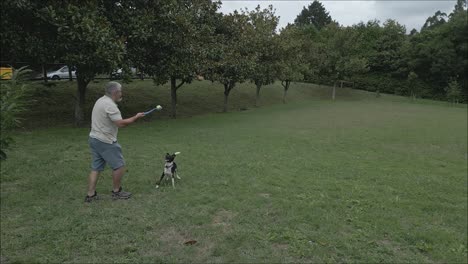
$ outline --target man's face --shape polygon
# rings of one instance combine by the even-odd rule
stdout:
[[[120,90],[118,90],[113,93],[113,97],[112,98],[114,102],[121,102],[122,100],[122,91]]]

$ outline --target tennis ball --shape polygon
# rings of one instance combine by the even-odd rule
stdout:
[[[157,110],[161,110],[162,108],[163,107],[159,105],[157,106],[156,107]]]

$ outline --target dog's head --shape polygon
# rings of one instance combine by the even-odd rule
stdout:
[[[175,158],[178,153],[177,151],[176,153],[172,154],[166,153],[165,160],[167,162],[173,162]]]

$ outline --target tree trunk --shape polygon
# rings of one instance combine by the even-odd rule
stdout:
[[[224,84],[224,103],[223,112],[227,112],[228,108],[228,98],[230,90],[229,85],[230,84]]]
[[[284,91],[283,98],[282,102],[283,100],[283,104],[286,104],[286,99],[287,91],[288,91],[285,87]]]
[[[256,99],[255,106],[257,107],[259,106],[260,94],[261,85],[259,84],[257,84],[256,87]]]
[[[87,86],[89,82],[83,78],[81,78],[78,76],[77,80],[78,86],[77,95],[75,105],[75,125],[78,126],[82,126],[84,123],[84,114],[85,98]]]
[[[285,103],[286,105],[286,98],[288,90],[290,85],[290,81],[284,81],[284,85],[282,81],[283,88],[284,86],[283,100],[282,100],[284,105]]]
[[[47,76],[47,72],[45,68],[44,64],[42,64],[42,70],[44,81],[45,82],[49,81],[48,80]]]
[[[171,77],[171,98],[172,114],[172,118],[176,119],[176,115],[177,95],[176,78],[175,77]]]
[[[69,81],[72,81],[73,80],[72,75],[72,69],[69,65],[68,67],[69,73]]]
[[[332,94],[332,100],[335,100],[336,90],[336,80],[334,83]]]

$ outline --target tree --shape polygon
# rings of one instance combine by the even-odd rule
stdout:
[[[297,26],[309,25],[313,25],[317,30],[321,30],[325,26],[331,23],[332,21],[331,17],[322,4],[318,0],[314,0],[314,2],[307,7],[308,8],[304,7],[300,14],[297,17],[294,22]]]
[[[13,65],[15,61],[25,61],[32,64],[42,64],[42,68],[44,80],[47,81],[44,64],[56,61],[56,53],[57,33],[55,28],[50,26],[49,22],[44,17],[45,13],[43,12],[47,5],[46,1],[8,1],[3,3],[0,10],[2,19],[1,20],[2,36],[0,41],[2,48],[1,61],[10,61]]]
[[[412,100],[416,99],[418,93],[417,84],[416,82],[418,78],[418,75],[412,71],[408,74],[407,81],[408,94]]]
[[[206,73],[207,79],[214,81],[219,81],[224,86],[224,104],[223,111],[227,113],[228,107],[228,99],[230,92],[234,89],[236,84],[246,81],[254,68],[255,54],[251,45],[249,37],[252,33],[253,28],[251,23],[249,23],[249,17],[243,13],[239,13],[237,10],[232,13],[225,15],[219,20],[215,33],[215,44],[209,54],[209,64]]]
[[[275,37],[277,24],[279,18],[275,16],[273,8],[271,5],[266,9],[260,10],[260,6],[257,6],[257,8],[249,13],[247,13],[253,26],[252,35],[249,36],[251,45],[256,54],[253,66],[253,69],[249,77],[256,87],[256,97],[255,106],[258,107],[260,98],[260,91],[262,86],[270,84],[274,82],[277,74],[278,61],[279,57],[278,52],[277,42]]]
[[[141,68],[152,75],[156,84],[163,84],[170,81],[171,93],[172,117],[176,119],[177,92],[184,84],[191,83],[194,78],[203,71],[210,46],[210,39],[214,32],[214,28],[215,20],[218,15],[216,12],[219,7],[219,3],[208,0],[199,0],[195,1],[181,0],[168,3],[165,8],[163,14],[154,13],[155,19],[149,25],[151,32],[145,41],[140,43],[143,48],[140,53],[139,63]],[[178,84],[176,80],[180,80]]]
[[[70,3],[67,5],[63,5],[59,2],[55,5],[51,5],[44,10],[45,14],[44,18],[48,20],[56,29],[58,33],[57,46],[59,57],[68,65],[72,65],[76,67],[77,81],[78,87],[75,106],[75,125],[82,125],[84,121],[84,108],[87,86],[97,73],[107,73],[116,68],[120,63],[122,59],[124,51],[124,45],[123,40],[117,38],[117,34],[103,13],[102,7],[93,2],[83,2],[75,5]]]
[[[302,52],[302,45],[300,36],[300,32],[297,26],[288,24],[281,32],[281,34],[276,38],[278,38],[280,54],[280,60],[278,70],[278,78],[281,82],[284,89],[283,98],[283,103],[286,103],[286,99],[287,93],[290,87],[291,82],[296,81],[300,81],[304,79],[304,74],[307,70],[307,65],[305,61]]]
[[[466,11],[467,4],[467,0],[457,0],[457,2],[452,13],[450,15],[451,18],[454,14],[461,12]]]
[[[421,31],[433,28],[441,25],[447,22],[446,20],[448,16],[447,15],[446,13],[439,11],[437,11],[434,15],[428,18],[427,19],[421,30]]]
[[[360,43],[362,43],[362,36],[351,28],[343,28],[336,24],[330,24],[322,30],[320,35],[321,37],[320,41],[323,43],[322,52],[326,58],[320,69],[321,74],[325,75],[333,82],[332,99],[335,99],[336,89],[336,82],[342,80],[349,80],[355,75],[369,71],[367,58],[360,54]]]
[[[450,18],[447,22],[429,27],[409,39],[411,47],[406,55],[408,68],[413,71],[418,75],[420,80],[424,81],[428,86],[424,89],[434,98],[444,99],[446,95],[445,88],[450,81],[450,76],[459,76],[457,81],[464,87],[463,93],[468,94],[466,86],[466,73],[468,70],[468,61],[466,54],[468,51],[468,25],[466,24],[467,12],[457,12],[451,14]]]
[[[454,103],[458,103],[461,96],[461,91],[460,86],[456,80],[454,79],[452,79],[448,84],[448,85],[446,88],[446,92],[447,98],[450,102]]]

